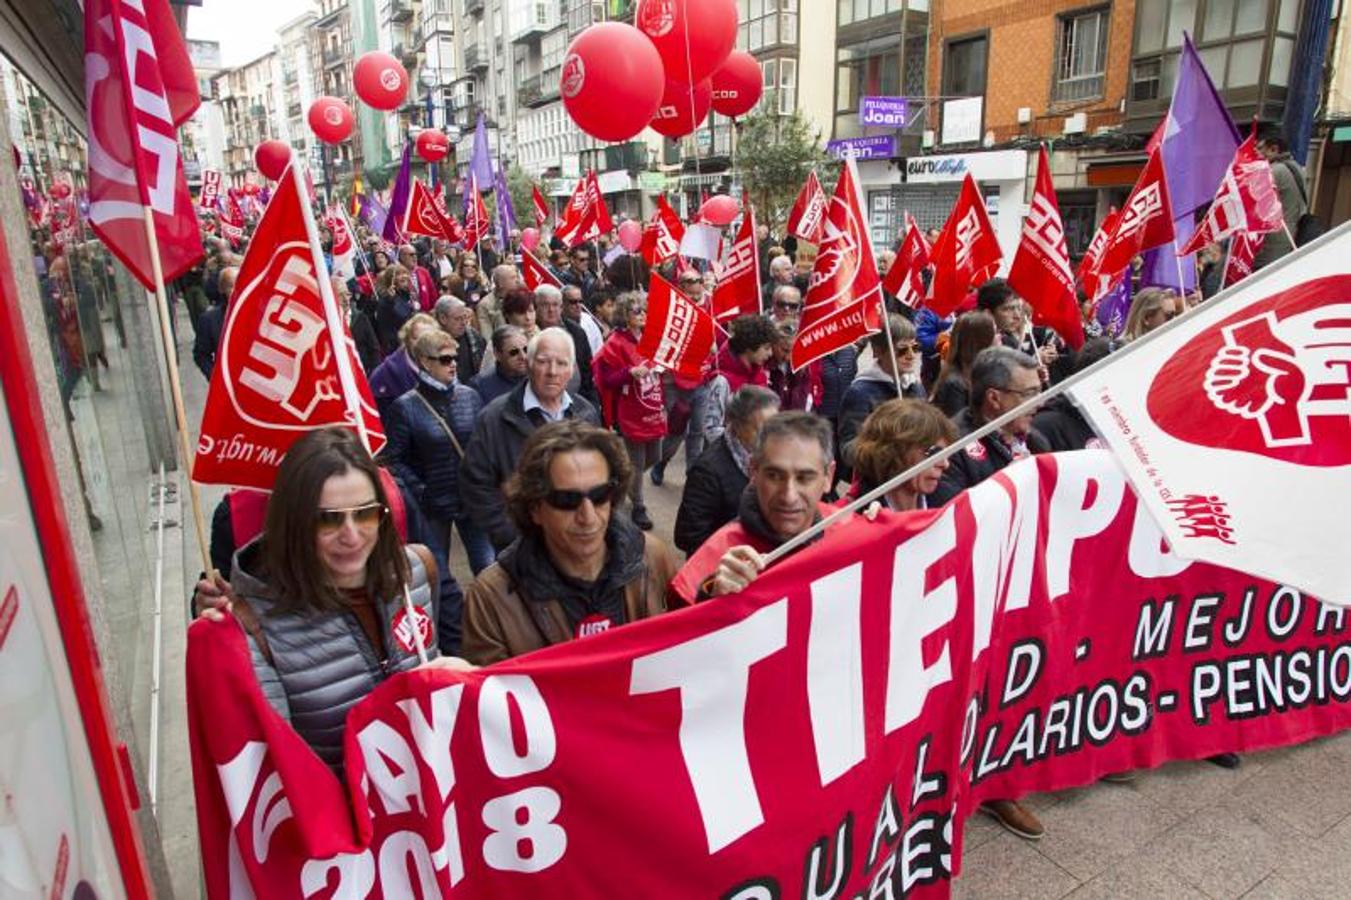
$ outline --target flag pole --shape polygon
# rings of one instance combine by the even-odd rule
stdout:
[[[142,207],[155,288],[154,292],[160,325],[161,337],[178,434],[178,451],[187,479],[197,541],[203,564],[203,570],[214,577],[215,569],[211,562],[208,546],[208,534],[198,486],[190,475],[194,456],[189,440],[188,422],[183,401],[181,383],[169,312],[158,242],[154,222],[154,210],[147,204]]]
[[[1226,301],[1230,293],[1239,285],[1225,288],[1187,313],[1166,322],[1158,328],[1132,341],[1087,368],[1075,373],[1037,396],[1021,402],[1017,406],[969,433],[942,450],[912,466],[827,516],[762,557],[763,567],[768,567],[810,541],[827,528],[841,521],[928,469],[960,452],[968,445],[989,435],[1018,418],[1034,412],[1043,404],[1098,373],[1104,367],[1118,362],[1125,357],[1187,323],[1188,316]],[[1313,242],[1310,247],[1351,232],[1351,224],[1344,223]],[[1276,261],[1270,268],[1287,266],[1299,254],[1291,253]]]
[[[309,203],[299,163],[294,162],[288,166],[299,199],[311,258],[314,266],[326,323],[334,349],[334,357],[348,412],[363,448],[371,455],[369,437],[351,359],[346,331],[343,327],[320,242],[313,210]],[[403,591],[403,602],[420,664],[426,664],[429,658],[420,631],[416,626],[417,620],[408,586],[405,580]]]

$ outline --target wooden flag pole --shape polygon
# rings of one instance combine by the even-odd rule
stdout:
[[[187,481],[197,541],[204,569],[214,580],[215,570],[210,558],[208,536],[199,490],[191,475],[194,456],[189,440],[188,423],[183,401],[181,383],[155,226],[153,209],[145,204],[143,211],[155,287],[154,293],[160,326],[162,343],[178,433],[178,453]]]

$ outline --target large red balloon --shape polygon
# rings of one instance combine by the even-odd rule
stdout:
[[[711,197],[702,204],[699,213],[701,219],[711,224],[721,226],[729,225],[736,217],[739,211],[739,205],[735,199],[729,195],[719,194]]]
[[[307,115],[308,124],[316,136],[324,143],[335,144],[344,140],[351,134],[354,124],[354,116],[349,106],[341,99],[330,96],[321,96],[313,101],[309,108]]]
[[[409,86],[409,76],[403,65],[392,55],[379,51],[369,51],[358,58],[353,68],[353,86],[360,99],[371,107],[382,110],[394,110],[402,104]]]
[[[256,166],[259,172],[272,181],[279,181],[285,172],[286,168],[291,156],[291,148],[283,141],[273,139],[262,142],[255,148],[254,157]]]
[[[744,51],[734,51],[712,77],[712,106],[718,113],[730,117],[741,116],[753,109],[763,93],[763,79],[760,66],[754,56]]]
[[[640,0],[635,15],[635,25],[650,38],[660,53],[668,77],[696,84],[714,72],[723,62],[735,46],[738,26],[738,12],[735,0]]]
[[[677,138],[693,132],[706,118],[711,105],[712,89],[710,80],[706,79],[693,86],[678,80],[667,79],[665,89],[657,114],[650,124],[655,131],[668,137]]]
[[[576,125],[588,134],[600,140],[615,142],[626,141],[641,132],[656,114],[665,87],[661,58],[651,41],[633,26],[616,22],[606,22],[587,27],[568,47],[560,78],[560,91],[565,108]]]
[[[415,144],[415,149],[419,157],[425,161],[432,163],[438,162],[448,154],[450,147],[449,139],[442,131],[435,129],[425,129],[418,134]]]

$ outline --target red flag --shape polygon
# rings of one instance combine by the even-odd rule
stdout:
[[[588,174],[587,202],[593,217],[592,226],[593,230],[588,230],[585,235],[585,239],[591,239],[614,230],[614,225],[606,203],[599,186],[598,177],[593,169]]]
[[[935,266],[927,304],[940,318],[950,315],[965,298],[972,286],[983,282],[993,275],[1002,260],[1002,253],[986,210],[984,201],[974,180],[968,172],[964,181],[958,201],[933,249],[931,257]]]
[[[659,195],[656,202],[656,208],[652,220],[644,231],[641,252],[649,266],[656,266],[677,255],[685,233],[685,225],[666,199],[664,195]]]
[[[471,198],[465,212],[463,230],[463,242],[465,247],[471,250],[475,249],[479,241],[490,233],[491,224],[486,206],[479,191],[477,177],[471,176]]]
[[[464,239],[464,231],[457,220],[448,211],[446,200],[445,191],[449,189],[447,184],[440,193],[433,193],[433,200],[441,217],[446,239],[452,243],[462,243]]]
[[[555,227],[555,235],[569,247],[576,246],[585,240],[584,232],[587,227],[587,220],[589,185],[589,179],[584,177],[578,179],[568,203],[564,208]]]
[[[931,248],[915,220],[907,213],[907,231],[901,246],[882,283],[885,292],[897,298],[899,302],[913,309],[922,302],[925,290],[922,272],[931,265]]]
[[[447,217],[439,204],[437,195],[419,180],[415,178],[411,182],[410,196],[402,219],[398,224],[399,230],[405,234],[414,234],[454,241],[459,235],[459,228],[453,223],[447,221]]]
[[[1269,162],[1257,151],[1255,135],[1250,135],[1238,148],[1216,196],[1206,215],[1188,242],[1177,253],[1184,256],[1241,231],[1251,235],[1278,230],[1283,226],[1282,206],[1273,181]]]
[[[165,0],[148,0],[135,4],[114,0],[87,0],[84,13],[89,151],[89,219],[94,232],[148,290],[155,284],[144,210],[150,208],[164,282],[175,279],[202,258],[204,252],[190,193],[185,180],[176,131],[200,105],[199,89],[184,42]]]
[[[1062,222],[1055,195],[1048,155],[1043,145],[1040,152],[1036,185],[1028,215],[1024,220],[1021,241],[1008,276],[1008,285],[1032,305],[1034,321],[1050,327],[1076,350],[1084,344],[1084,336]]]
[[[1174,239],[1173,215],[1160,152],[1155,151],[1150,157],[1128,199],[1104,248],[1098,270],[1103,273],[1115,273],[1127,268],[1134,256],[1153,247],[1170,242]]]
[[[787,225],[788,233],[814,244],[820,244],[824,226],[827,203],[827,199],[814,169],[809,174],[792,207]]]
[[[543,284],[548,284],[561,288],[561,282],[532,252],[526,251],[521,255],[522,265],[522,274],[526,290],[534,291]]]
[[[1086,292],[1095,300],[1107,292],[1106,279],[1100,278],[1098,270],[1103,252],[1120,216],[1119,210],[1112,206],[1091,240],[1077,271],[1077,275]]]
[[[1224,287],[1233,286],[1252,273],[1254,259],[1265,240],[1265,234],[1251,234],[1240,231],[1234,235],[1230,243],[1229,256],[1226,262],[1224,277]]]
[[[288,169],[278,185],[245,256],[227,310],[217,362],[211,378],[192,475],[194,481],[270,490],[283,455],[295,440],[312,429],[333,425],[356,426],[350,410],[359,408],[373,454],[386,442],[378,415],[351,338],[335,306],[325,303],[319,284],[324,262],[311,256],[309,238],[296,176]]]
[[[796,370],[881,328],[882,289],[871,247],[867,225],[857,188],[852,160],[844,165],[825,215],[820,246],[806,294],[800,329],[792,348],[792,367]]]
[[[753,211],[747,198],[743,198],[743,206],[746,211],[734,242],[719,274],[711,302],[712,313],[715,321],[723,321],[745,315],[754,315],[761,312],[761,277]]]
[[[710,315],[659,275],[653,272],[649,288],[647,321],[638,348],[639,354],[678,376],[698,380],[713,347],[715,324]]]
[[[532,195],[536,225],[538,227],[542,227],[548,222],[550,214],[550,208],[548,202],[542,193],[538,185],[532,185]]]

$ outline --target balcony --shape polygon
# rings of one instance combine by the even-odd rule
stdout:
[[[322,63],[325,68],[333,68],[341,65],[346,61],[347,55],[341,47],[328,47],[323,50],[322,55]]]
[[[488,66],[487,55],[483,52],[483,48],[476,44],[466,44],[463,49],[464,66],[467,71],[487,70]]]
[[[411,42],[400,42],[395,45],[393,49],[393,55],[401,61],[406,67],[411,68],[416,66],[419,56],[419,50],[420,42],[416,33]]]
[[[267,115],[267,111],[265,106],[261,104],[255,104],[250,107],[250,116],[255,119],[262,120],[266,119]]]
[[[555,69],[545,75],[537,75],[526,79],[519,85],[517,93],[517,101],[519,105],[530,107],[538,107],[557,99],[559,95],[558,70]]]
[[[558,5],[540,0],[530,0],[521,11],[527,21],[518,28],[512,38],[513,42],[530,43],[537,41],[549,32],[558,27]]]
[[[484,8],[484,0],[464,0],[464,15],[469,16],[483,13]]]
[[[315,26],[322,29],[330,28],[337,24],[341,16],[347,9],[347,2],[343,1],[324,4],[316,21]]]
[[[283,81],[286,86],[295,85],[298,81],[298,75],[295,69],[287,68],[283,73]]]
[[[389,11],[390,21],[395,22],[405,22],[411,20],[413,13],[412,4],[407,0],[389,0]]]

